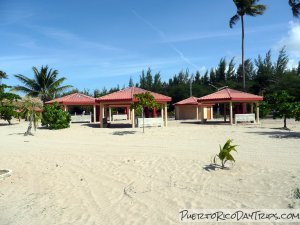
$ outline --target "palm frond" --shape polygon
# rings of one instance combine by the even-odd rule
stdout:
[[[24,93],[30,95],[35,92],[31,89],[24,86],[21,86],[17,85],[19,86],[15,86],[10,90],[13,91],[19,91]]]
[[[25,85],[21,86],[21,85],[15,87],[14,89],[20,91],[27,93],[25,94],[29,94],[32,96],[38,96],[41,100],[46,101],[52,99],[54,93],[61,92],[73,86],[69,85],[62,86],[62,83],[67,79],[63,77],[59,79],[57,79],[58,74],[58,70],[48,69],[50,68],[46,65],[47,66],[41,66],[40,70],[36,67],[32,67],[33,72],[34,74],[34,78],[32,79],[20,74],[14,76]]]
[[[231,28],[233,28],[234,24],[235,26],[238,21],[239,21],[240,17],[237,13],[235,16],[234,14],[233,18],[232,16],[229,22],[230,29]]]
[[[264,5],[254,5],[250,6],[250,7],[246,9],[245,13],[246,15],[255,16],[253,17],[260,15],[262,15],[266,9],[266,6]]]
[[[24,84],[24,86],[33,91],[37,91],[39,90],[39,86],[37,82],[33,79],[31,79],[23,75],[19,74],[15,75],[16,78]]]
[[[58,93],[66,90],[73,87],[72,85],[64,85],[66,86],[61,86],[55,89],[55,92]]]
[[[295,0],[289,0],[289,4],[292,10],[293,16],[298,18],[300,15],[300,2],[298,2]]]

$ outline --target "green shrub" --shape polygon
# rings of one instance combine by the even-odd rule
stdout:
[[[224,169],[225,167],[226,162],[229,161],[235,162],[235,160],[233,156],[231,155],[231,151],[236,151],[237,153],[237,150],[235,149],[237,145],[231,145],[232,140],[230,138],[224,145],[222,148],[220,144],[220,150],[219,154],[218,154],[214,157],[213,161],[216,165],[216,159],[218,158],[221,162],[221,168]]]
[[[70,125],[71,117],[69,113],[62,110],[60,105],[57,103],[52,104],[54,105],[46,105],[44,108],[43,114],[42,117],[42,125],[45,126],[50,129],[59,129],[68,128]]]

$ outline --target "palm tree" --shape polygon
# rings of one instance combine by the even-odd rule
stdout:
[[[1,71],[0,72],[0,86],[2,82],[2,79],[6,79],[7,78],[7,74],[5,72]]]
[[[234,4],[235,4],[237,9],[237,13],[231,18],[229,24],[230,28],[231,28],[237,23],[239,19],[241,19],[242,27],[242,64],[243,84],[243,88],[245,92],[246,86],[245,76],[244,57],[244,16],[247,15],[252,16],[254,17],[258,15],[262,15],[266,9],[266,5],[256,4],[260,0],[233,0]]]
[[[39,70],[35,67],[32,68],[34,73],[34,78],[32,79],[20,74],[14,76],[24,84],[24,86],[19,86],[21,85],[16,86],[12,89],[23,92],[32,97],[38,97],[44,102],[45,102],[54,98],[55,94],[56,94],[65,90],[73,86],[69,85],[61,86],[62,84],[66,79],[67,78],[63,77],[58,79],[57,77],[58,75],[58,71],[56,70],[49,69],[48,66],[42,66],[40,70]]]
[[[41,113],[40,109],[42,108],[43,104],[39,98],[24,97],[22,100],[17,103],[19,107],[20,113],[21,116],[29,121],[29,124],[27,130],[24,134],[24,136],[28,136],[29,135],[33,136],[32,129],[32,124],[34,128],[36,131],[38,121],[41,119]]]
[[[293,16],[298,18],[300,15],[300,1],[298,0],[289,0],[289,4],[292,10]]]

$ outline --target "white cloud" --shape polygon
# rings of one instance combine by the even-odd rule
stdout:
[[[292,22],[290,22],[290,25],[289,30],[286,36],[278,43],[277,47],[280,48],[284,47],[285,46],[287,51],[294,57],[300,57],[300,23]]]

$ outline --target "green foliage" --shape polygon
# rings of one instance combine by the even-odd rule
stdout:
[[[59,129],[68,128],[70,125],[71,117],[69,113],[62,110],[60,105],[59,104],[55,102],[53,105],[46,105],[44,108],[43,114],[42,117],[42,125],[45,126],[50,129]]]
[[[134,96],[136,100],[131,106],[131,108],[133,108],[137,110],[142,112],[143,120],[144,118],[144,112],[145,108],[152,109],[154,108],[158,109],[160,107],[155,100],[155,99],[151,93],[149,92],[144,92],[146,93],[137,94]],[[143,133],[144,131],[144,122],[143,124]]]
[[[10,124],[11,124],[11,121],[13,117],[17,117],[17,111],[16,113],[15,108],[12,103],[13,102],[7,102],[5,103],[1,102],[0,105],[0,118],[6,121]]]
[[[39,98],[34,98],[26,96],[20,101],[18,103],[20,111],[20,116],[28,120],[29,122],[29,124],[27,130],[24,134],[25,136],[30,135],[34,136],[33,135],[33,133],[31,131],[32,127],[32,123],[35,130],[36,130],[38,122],[41,118],[41,114],[40,109],[42,109],[43,104]]]
[[[231,155],[231,151],[236,151],[237,153],[237,150],[235,149],[237,145],[231,145],[232,141],[233,141],[232,139],[228,139],[222,148],[220,144],[220,150],[219,154],[216,155],[213,160],[214,164],[216,164],[217,158],[221,161],[221,168],[224,169],[225,167],[226,162],[229,161],[235,162],[235,160],[233,156]]]
[[[56,70],[49,69],[48,66],[42,66],[40,70],[39,70],[35,67],[32,68],[34,73],[34,78],[32,79],[20,74],[14,76],[19,80],[19,81],[23,83],[24,86],[19,85],[14,87],[14,90],[23,92],[29,96],[34,97],[38,97],[44,102],[48,101],[54,98],[54,96],[67,89],[71,87],[72,86],[68,85],[62,86],[62,84],[66,79],[65,77],[59,78],[58,77],[58,71]]]
[[[290,203],[288,204],[288,208],[292,209],[296,207],[297,201],[299,204],[300,196],[300,188],[294,188],[291,192],[292,203]]]
[[[136,99],[135,103],[131,106],[132,108],[137,109],[147,108],[151,109],[155,108],[159,108],[159,106],[155,100],[155,99],[151,93],[149,92],[144,92],[146,93],[137,94],[134,96]]]
[[[271,110],[267,102],[264,101],[260,103],[259,108],[259,114],[260,118],[265,118],[270,114]]]
[[[0,118],[6,121],[10,124],[13,117],[17,117],[17,115],[18,115],[16,111],[17,107],[16,107],[15,103],[19,98],[20,100],[20,96],[13,93],[7,92],[6,91],[7,88],[11,88],[10,87],[4,84],[0,84]],[[4,72],[0,71],[0,80],[1,82],[2,78],[7,78],[7,76]]]
[[[279,118],[283,118],[284,120],[284,128],[287,128],[286,123],[286,119],[289,118],[295,118],[295,114],[297,114],[296,104],[292,101],[294,101],[294,97],[289,95],[286,91],[280,91],[268,95],[265,97],[265,101],[266,101],[269,107],[273,112],[273,117],[274,119]]]
[[[0,85],[1,83],[1,79],[6,79],[8,77],[6,73],[4,71],[0,71]]]
[[[131,76],[129,82],[128,86],[130,87],[134,87],[134,83],[132,78]]]
[[[298,102],[294,104],[294,116],[296,121],[300,121],[300,102]]]
[[[300,188],[295,188],[293,191],[293,197],[294,199],[298,199],[299,201],[300,197]]]

